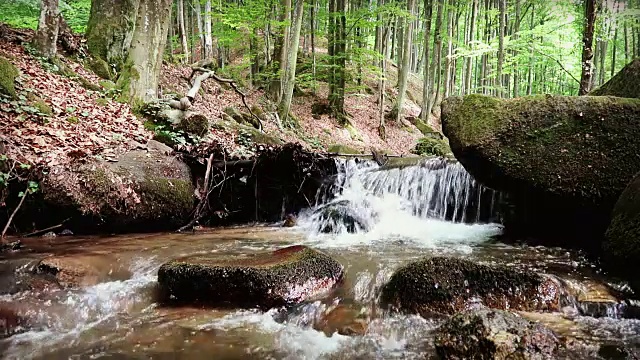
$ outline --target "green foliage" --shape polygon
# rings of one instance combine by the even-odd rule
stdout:
[[[37,29],[40,11],[40,1],[36,0],[13,0],[11,1],[4,1],[0,2],[0,21],[8,24],[14,27],[20,28]],[[73,31],[77,33],[84,33],[86,30],[86,26],[89,16],[91,4],[91,0],[62,0],[59,5],[61,13]]]

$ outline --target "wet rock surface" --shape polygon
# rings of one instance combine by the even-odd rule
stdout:
[[[327,292],[343,278],[343,266],[327,255],[304,246],[292,246],[270,252],[246,256],[227,256],[205,255],[188,257],[171,261],[161,266],[158,272],[158,279],[161,297],[166,302],[184,304],[205,304],[226,307],[257,307],[266,308],[294,304],[310,299]]]
[[[329,203],[316,209],[312,217],[318,220],[313,222],[320,225],[315,230],[322,233],[338,233],[344,230],[349,233],[364,232],[371,230],[372,225],[369,220],[371,218],[358,213],[358,207],[356,207],[346,200],[342,200]],[[363,211],[371,212],[370,208],[362,208]]]
[[[640,291],[640,280],[638,280],[636,275],[640,272],[640,172],[635,177],[628,185],[619,198],[612,212],[612,220],[606,233],[603,245],[603,257],[605,265],[616,274],[626,277],[632,276],[631,285],[635,291]]]
[[[436,314],[452,314],[476,306],[483,306],[500,309],[553,311],[559,309],[561,289],[556,281],[532,272],[523,272],[504,266],[488,266],[461,259],[444,257],[433,257],[414,262],[397,269],[382,291],[381,302],[403,312],[419,314],[426,317]]]
[[[0,303],[0,339],[6,338],[11,336],[28,330],[28,322],[26,318],[20,315],[16,308],[10,304]]]
[[[356,306],[352,306],[341,304],[331,306],[325,310],[314,324],[314,328],[319,331],[322,331],[325,335],[330,337],[335,333],[347,336],[361,336],[366,333],[369,325],[369,321],[366,314],[363,309]]]
[[[538,237],[542,243],[575,247],[599,253],[602,237],[610,220],[611,210],[627,184],[640,169],[640,158],[636,155],[640,136],[640,100],[607,96],[528,96],[515,99],[500,99],[479,95],[469,95],[462,98],[452,97],[443,101],[442,121],[444,134],[449,138],[453,153],[475,179],[492,188],[508,194],[508,206],[501,210],[506,229],[514,236]]]
[[[36,267],[36,272],[40,277],[31,279],[34,285],[40,287],[45,286],[44,281],[55,279],[58,284],[64,288],[76,288],[90,286],[106,281],[123,280],[130,278],[131,274],[128,269],[119,263],[118,259],[107,255],[72,255],[68,256],[52,256],[41,260]],[[40,282],[43,286],[39,286]]]
[[[560,342],[557,336],[550,330],[541,325],[526,320],[515,314],[504,311],[487,309],[480,309],[457,314],[447,321],[437,332],[435,340],[435,345],[438,355],[443,359],[553,359],[560,346]]]

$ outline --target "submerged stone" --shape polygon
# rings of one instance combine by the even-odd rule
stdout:
[[[557,336],[550,330],[541,325],[526,320],[515,314],[506,311],[487,309],[480,309],[457,314],[448,320],[437,332],[435,340],[436,350],[441,359],[493,359],[497,360],[516,359],[553,359],[560,346],[560,342]]]
[[[162,265],[158,272],[158,280],[163,300],[170,302],[204,304],[227,307],[254,307],[267,308],[295,304],[313,298],[329,291],[342,279],[343,273],[342,265],[324,253],[302,246],[292,246],[274,251],[247,256],[232,256],[200,255],[174,260]]]
[[[365,216],[358,213],[358,208],[348,200],[340,200],[323,205],[316,209],[313,214],[314,224],[318,224],[316,231],[323,233],[338,233],[344,230],[349,233],[365,232],[370,230],[372,225]],[[361,211],[372,211],[366,206],[362,206]]]
[[[62,287],[67,288],[74,288],[90,286],[107,281],[128,279],[131,275],[128,269],[115,258],[107,255],[92,256],[90,255],[68,255],[64,256],[52,256],[41,260],[35,269],[37,273],[53,276]]]
[[[606,232],[605,239],[603,246],[603,258],[605,266],[611,270],[616,274],[630,278],[632,288],[636,291],[640,291],[640,281],[636,278],[640,271],[640,172],[635,177],[628,185],[619,198],[612,212],[612,220]]]
[[[599,250],[600,241],[608,223],[611,209],[626,185],[640,168],[640,158],[636,155],[640,144],[640,100],[605,96],[584,96],[580,97],[541,95],[509,99],[501,99],[478,95],[469,95],[464,97],[452,97],[443,102],[442,120],[444,133],[448,137],[453,153],[474,178],[491,188],[505,192],[512,208],[502,211],[507,232],[535,236],[562,245],[574,246],[589,250]]]
[[[556,281],[533,272],[523,272],[504,266],[488,266],[461,259],[444,257],[435,257],[425,259],[408,264],[395,271],[390,280],[382,290],[382,303],[398,310],[408,313],[416,313],[426,317],[436,314],[453,314],[475,306],[483,306],[500,309],[554,311],[560,308],[560,287]]]

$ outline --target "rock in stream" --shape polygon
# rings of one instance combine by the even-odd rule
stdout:
[[[500,309],[529,310],[558,310],[560,305],[560,286],[556,281],[533,272],[523,272],[504,266],[488,266],[461,259],[444,257],[432,257],[411,263],[398,269],[384,287],[382,293],[381,302],[406,313],[417,313],[426,317],[435,314],[453,314],[476,305],[480,305]]]
[[[216,306],[231,307],[257,307],[266,308],[294,304],[313,298],[332,289],[343,277],[343,266],[324,253],[302,246],[292,246],[270,252],[247,256],[231,256],[201,255],[174,260],[161,266],[158,273],[161,296],[165,301],[183,303],[202,303]]]
[[[494,359],[498,360],[515,359],[553,359],[556,352],[560,346],[560,342],[557,336],[550,330],[541,325],[527,320],[515,314],[505,311],[489,309],[481,309],[461,313],[450,318],[437,332],[435,340],[436,350],[441,359]]]

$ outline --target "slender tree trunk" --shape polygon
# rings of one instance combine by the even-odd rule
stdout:
[[[404,44],[404,35],[405,27],[404,25],[406,20],[407,19],[401,16],[397,18],[396,29],[396,51],[397,57],[396,62],[398,66],[398,70],[401,71],[401,67],[403,62],[402,60],[403,56]]]
[[[177,0],[177,16],[180,36],[181,42],[181,49],[183,57],[181,63],[189,63],[189,49],[187,39],[187,34],[185,24],[184,0]]]
[[[504,90],[503,67],[505,54],[504,47],[505,27],[506,19],[506,0],[498,0],[499,6],[499,45],[497,65],[496,79],[498,91],[498,96],[503,97],[504,95]]]
[[[425,14],[424,48],[423,62],[424,66],[424,71],[422,107],[421,110],[420,117],[424,122],[428,122],[430,114],[428,111],[430,100],[430,94],[433,84],[433,76],[430,65],[431,63],[430,58],[431,44],[430,46],[431,36],[431,27],[433,8],[433,0],[424,0]]]
[[[121,75],[118,80],[117,85],[122,92],[122,98],[132,104],[137,104],[141,101],[151,101],[157,98],[157,90],[159,78],[170,19],[172,0],[140,0],[138,15],[136,19],[136,26],[127,59]]]
[[[57,52],[57,42],[59,27],[59,17],[58,0],[42,0],[41,5],[38,27],[33,39],[33,46],[44,56],[50,58],[55,57]]]
[[[411,50],[411,46],[413,35],[413,23],[407,19],[404,21],[405,27],[405,32],[403,36],[404,43],[402,53],[402,65],[399,70],[398,83],[398,95],[396,103],[392,112],[395,116],[395,120],[399,122],[402,116],[402,110],[406,92],[410,67]],[[407,7],[409,14],[413,14],[415,5],[415,0],[408,0]]]
[[[477,15],[478,0],[473,0],[472,5],[470,23],[470,29],[468,37],[470,43],[474,41],[475,26]],[[466,69],[465,82],[466,80],[465,89],[465,93],[469,95],[472,91],[472,63],[473,58],[469,58],[466,65]]]
[[[284,124],[290,123],[289,118],[289,114],[295,83],[295,78],[299,41],[303,16],[303,8],[304,0],[296,0],[293,22],[292,35],[289,44],[290,47],[287,51],[288,57],[286,65],[286,71],[287,77],[285,80],[283,86],[284,94],[279,106],[279,117]]]
[[[521,4],[520,0],[515,0],[516,14],[515,12],[514,34],[513,33],[514,40],[518,40],[519,36],[521,17]],[[513,97],[519,97],[520,79],[519,75],[520,75],[518,63],[516,62],[514,65],[513,89]],[[513,55],[516,55],[515,51]]]
[[[204,28],[205,58],[207,59],[211,59],[214,57],[213,50],[212,27],[212,9],[211,0],[206,0],[205,5],[204,24]]]
[[[616,61],[617,49],[618,29],[618,23],[614,24],[615,27],[613,41],[612,53],[611,70],[610,77],[612,77],[615,75]],[[619,4],[618,2],[618,8],[619,6],[620,2]]]
[[[385,111],[385,100],[386,88],[385,90],[386,83],[385,79],[386,75],[388,46],[388,36],[390,32],[390,24],[385,31],[381,24],[380,43],[380,47],[381,55],[380,64],[382,75],[380,79],[379,110],[379,123],[378,132],[380,137],[384,140],[386,140]],[[383,2],[383,0],[379,0],[379,4]]]
[[[535,64],[534,65],[533,46],[533,35],[529,45],[531,47],[529,59],[529,63],[527,79],[527,95],[531,95],[533,87],[533,75]],[[531,13],[530,26],[531,31],[534,27],[535,5],[532,5]]]
[[[628,35],[628,27],[626,21],[623,26],[624,26],[624,31],[623,29],[624,35],[624,48],[625,60],[625,64],[628,64],[630,61],[630,51]]]
[[[202,8],[200,0],[192,0],[195,5],[195,10],[197,26],[197,34],[199,41],[200,51],[201,49],[200,56],[202,58],[206,58],[205,48],[206,48],[205,44],[204,33],[204,26],[202,16]]]
[[[310,11],[311,32],[310,35],[311,46],[312,62],[313,90],[315,94],[317,84],[316,83],[316,57],[315,38],[316,26],[315,22],[316,0],[311,0],[312,4]]]
[[[428,108],[428,114],[431,114],[433,108],[439,96],[440,89],[441,75],[442,40],[442,20],[445,0],[437,0],[437,6],[438,4],[434,36],[434,54],[432,67],[434,74],[432,77],[434,83],[431,87],[432,93]]]
[[[595,19],[596,17],[595,0],[586,0],[585,11],[585,24],[583,36],[582,67],[581,81],[580,84],[579,95],[586,95],[591,89],[591,81],[593,74],[593,42]]]
[[[283,93],[283,81],[286,77],[287,51],[289,49],[291,12],[291,0],[281,0],[280,21],[288,24],[282,27],[282,32],[276,39],[274,51],[274,60],[278,62],[277,65],[278,72],[273,78],[270,84],[269,91],[271,98],[278,103],[281,101]]]
[[[445,98],[449,96],[450,92],[451,68],[452,64],[451,60],[453,29],[454,18],[454,14],[452,10],[453,6],[455,0],[451,0],[448,7],[447,16],[447,51],[445,59],[443,88],[444,86],[444,96]]]

